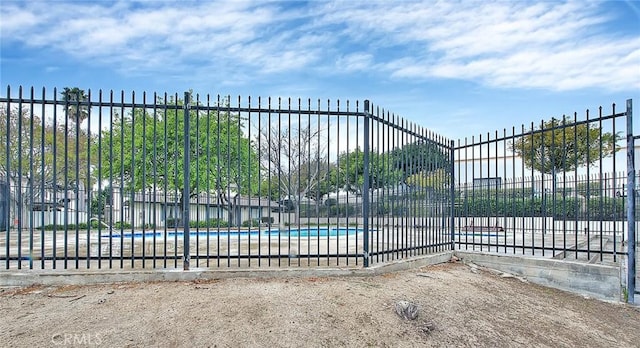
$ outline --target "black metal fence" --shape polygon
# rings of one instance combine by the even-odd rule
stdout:
[[[360,266],[453,248],[453,216],[451,196],[453,192],[453,143],[366,102],[360,103],[261,98],[253,99],[191,95],[88,93],[78,89],[13,91],[8,87],[5,97],[0,98],[2,118],[0,129],[0,257],[6,268],[160,268],[336,265],[341,266]]]
[[[8,89],[0,101],[0,257],[5,269],[252,267],[311,266],[367,267],[371,264],[448,250],[473,250],[615,264],[626,256],[630,278],[635,274],[635,220],[636,177],[632,109],[630,99],[624,112],[599,110],[580,119],[577,114],[461,140],[457,144],[369,103],[191,95],[90,93],[77,89],[30,91]]]
[[[626,174],[629,154],[634,149],[627,146],[627,123],[631,121],[631,103],[625,112],[617,112],[615,104],[608,115],[600,108],[594,118],[587,110],[584,120],[579,119],[577,114],[546,120],[521,127],[459,140],[455,150],[456,181],[455,206],[456,243],[460,249],[546,256],[557,258],[617,262],[619,255],[627,254],[625,239],[628,233],[628,178]]]

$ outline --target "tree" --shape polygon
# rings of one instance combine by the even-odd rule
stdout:
[[[2,176],[5,176],[14,197],[18,194],[24,194],[29,187],[33,187],[33,181],[40,182],[44,174],[41,166],[33,164],[40,164],[43,156],[42,145],[42,122],[38,116],[29,117],[29,109],[12,109],[7,116],[7,108],[3,106],[0,110],[0,134],[2,134],[2,139],[0,139],[0,168]],[[24,205],[28,205],[29,195],[23,201]],[[33,133],[29,130],[33,127]]]
[[[84,90],[74,87],[73,88],[65,87],[61,93],[62,99],[65,102],[67,114],[67,118],[72,121],[78,124],[82,123],[88,116],[88,107],[85,105],[80,104],[88,100]]]
[[[188,192],[190,197],[184,197],[184,167],[186,163],[186,157],[184,153],[184,100],[164,102],[158,99],[157,106],[153,111],[138,109],[124,116],[116,116],[112,122],[113,128],[102,133],[102,162],[99,170],[101,179],[116,179],[109,183],[114,186],[121,186],[126,192],[137,192],[148,189],[165,190],[179,196],[181,204],[186,200],[201,193],[216,193],[223,204],[232,205],[228,195],[232,188],[238,193],[253,193],[257,191],[259,178],[259,159],[248,138],[244,136],[239,116],[230,113],[198,111],[192,110],[190,114],[190,153],[189,157],[190,173]]]
[[[61,125],[56,123],[48,124],[25,108],[21,110],[15,109],[11,110],[7,116],[7,108],[0,108],[0,133],[5,136],[0,140],[0,169],[7,177],[14,187],[19,185],[25,194],[28,188],[33,188],[33,199],[40,196],[41,192],[40,188],[50,191],[55,188],[58,192],[63,192],[68,189],[79,190],[90,185],[91,166],[96,160],[90,157],[90,150],[93,140],[86,131],[80,130],[78,137],[74,132],[70,132],[67,121]],[[9,135],[8,142],[6,136]],[[89,163],[90,158],[93,163]]]
[[[414,174],[407,178],[406,182],[409,185],[421,188],[431,188],[437,190],[447,189],[451,179],[450,171],[441,168],[431,171],[425,171]]]
[[[255,140],[260,154],[261,164],[263,170],[271,180],[264,181],[268,188],[263,185],[262,190],[272,195],[276,192],[280,193],[278,198],[297,202],[294,204],[296,216],[299,220],[299,197],[305,197],[315,199],[320,199],[319,192],[323,190],[323,184],[327,179],[329,165],[327,157],[327,149],[321,146],[320,138],[321,134],[321,129],[312,129],[311,126],[296,128],[279,129],[267,126],[259,130],[259,139]]]
[[[364,153],[359,147],[350,152],[344,152],[339,155],[335,166],[331,172],[330,179],[331,184],[336,188],[342,188],[346,190],[360,195],[364,186]],[[369,154],[369,181],[371,189],[376,189],[399,183],[401,181],[403,173],[392,165],[390,157],[386,154],[371,151]]]
[[[393,167],[402,173],[403,182],[406,182],[407,178],[418,173],[425,173],[426,176],[430,172],[443,168],[449,173],[451,164],[449,154],[441,148],[436,143],[429,140],[420,140],[395,149],[390,153]]]
[[[552,174],[574,170],[579,167],[585,165],[589,166],[600,159],[610,156],[614,153],[614,145],[618,136],[611,133],[603,132],[601,128],[595,127],[587,123],[579,124],[571,123],[567,124],[566,120],[560,120],[553,118],[548,121],[543,121],[537,130],[519,138],[511,144],[511,150],[524,161],[525,166],[545,174]]]
[[[105,207],[112,204],[113,191],[111,186],[106,186],[108,187],[102,189],[99,193],[93,196],[91,202],[91,214],[93,215],[103,217]]]

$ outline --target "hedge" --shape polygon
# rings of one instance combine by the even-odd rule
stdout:
[[[86,223],[73,224],[69,224],[65,226],[64,224],[50,224],[35,228],[38,229],[43,229],[47,231],[58,230],[69,230],[67,231],[74,230],[88,230],[89,228],[94,229],[98,229],[99,227],[103,230],[109,229],[103,225],[99,224],[98,221],[91,221],[90,225]],[[115,229],[121,229],[119,228],[127,229],[131,229],[131,224],[127,223],[117,222],[112,226]]]
[[[199,220],[193,221],[193,220],[189,222],[189,228],[211,228],[224,227],[228,227],[229,225],[227,221],[222,219],[210,219],[208,220]],[[166,227],[168,228],[183,227],[179,219],[169,218],[171,219],[166,219]]]
[[[330,217],[341,217],[352,216],[356,215],[357,211],[355,207],[351,205],[347,204],[336,204],[338,205],[333,205],[329,207],[329,209],[328,213]]]
[[[260,219],[252,219],[242,222],[242,227],[257,227],[261,224]]]
[[[517,217],[524,216],[529,217],[552,216],[560,218],[568,218],[572,219],[578,216],[580,209],[580,203],[578,199],[572,198],[567,198],[563,200],[544,200],[539,198],[519,199],[504,199],[501,197],[497,198],[478,198],[466,200],[459,200],[455,206],[455,216],[500,216]]]

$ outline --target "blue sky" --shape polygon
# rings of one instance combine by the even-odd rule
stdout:
[[[76,86],[96,93],[98,89],[121,91],[181,93],[189,89],[202,94],[352,100],[370,99],[373,103],[452,139],[490,132],[539,120],[603,106],[606,114],[616,102],[620,111],[630,97],[640,111],[640,1],[553,1],[535,2],[513,1],[311,1],[305,2],[269,1],[21,1],[3,0],[0,5],[1,69],[1,94],[6,95],[6,86],[62,87]]]

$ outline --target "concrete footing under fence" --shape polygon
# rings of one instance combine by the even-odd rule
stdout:
[[[496,254],[492,254],[477,252],[456,252],[454,254],[465,262],[511,274],[523,277],[533,283],[604,300],[615,301],[623,301],[621,270],[619,266],[582,263],[563,260]]]
[[[0,286],[26,286],[37,284],[49,286],[70,285],[81,285],[126,282],[181,281],[191,281],[199,279],[254,278],[318,277],[353,276],[372,276],[443,263],[451,260],[451,252],[444,252],[414,258],[377,264],[368,268],[341,268],[337,267],[305,268],[234,268],[230,269],[208,268],[193,268],[188,271],[177,269],[123,270],[41,270],[19,271],[0,271]]]
[[[402,260],[378,264],[368,268],[312,268],[216,269],[202,268],[185,271],[178,269],[133,270],[129,271],[122,270],[96,271],[81,270],[9,271],[0,271],[0,286],[27,286],[36,284],[48,286],[101,284],[106,283],[172,281],[192,281],[200,279],[249,278],[316,277],[371,276],[449,262],[453,255],[465,262],[526,278],[530,282],[604,300],[615,301],[623,300],[621,268],[617,266],[580,263],[562,260],[472,252],[455,251],[428,255]]]

